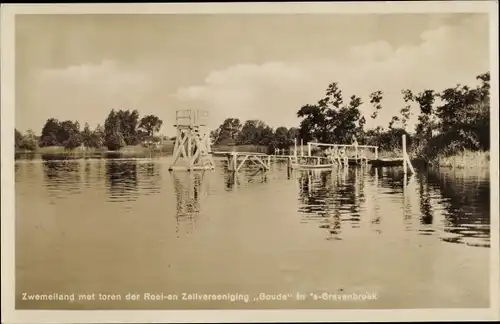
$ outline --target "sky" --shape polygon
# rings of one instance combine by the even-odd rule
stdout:
[[[175,136],[174,122],[176,110],[195,108],[209,111],[209,127],[216,127],[226,118],[261,119],[274,128],[297,126],[300,121],[295,114],[303,105],[315,103],[322,98],[329,83],[338,82],[346,99],[355,93],[366,103],[360,108],[368,120],[367,127],[386,126],[404,105],[400,91],[407,88],[417,92],[427,89],[441,90],[460,84],[476,84],[476,76],[489,70],[489,35],[488,16],[484,14],[324,14],[236,14],[78,15],[21,15],[16,17],[16,127],[22,131],[31,129],[39,134],[47,118],[78,120],[82,126],[88,122],[92,128],[103,122],[111,109],[137,109],[141,115],[154,114],[163,120],[162,134]],[[378,89],[384,92],[383,109],[375,122],[370,119],[373,108],[369,103],[369,94]]]

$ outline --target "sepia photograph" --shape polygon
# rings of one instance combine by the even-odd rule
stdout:
[[[325,312],[334,320],[336,312],[349,311],[352,319],[369,310],[447,310],[456,315],[467,311],[487,319],[499,319],[498,236],[498,2],[489,1],[440,3],[386,3],[275,4],[52,5],[2,6],[2,287],[2,299],[9,299],[9,312],[64,311],[290,311],[288,321],[300,319],[292,311],[309,311],[302,320],[313,319],[312,311]],[[239,313],[238,321],[251,319],[251,313]],[[32,315],[33,321],[43,320],[42,315]]]

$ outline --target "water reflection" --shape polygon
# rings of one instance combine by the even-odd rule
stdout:
[[[232,191],[233,189],[241,184],[240,182],[240,178],[237,173],[233,172],[225,172],[223,176],[224,178],[224,182],[225,186],[224,187],[226,191]]]
[[[135,161],[111,160],[107,160],[106,165],[107,186],[109,191],[109,201],[116,202],[132,201],[138,198],[138,183],[137,164]]]
[[[149,195],[159,193],[161,190],[161,175],[160,170],[157,164],[153,162],[149,161],[147,162],[138,164],[138,172],[140,176],[140,183],[141,193],[145,195]]]
[[[206,185],[207,179],[205,179],[205,171],[199,172],[171,172],[174,184],[174,188],[176,199],[176,232],[178,235],[182,227],[185,227],[187,233],[191,233],[195,226],[200,213],[200,199],[202,196],[207,194],[207,189]]]
[[[157,164],[149,161],[144,163],[133,160],[97,160],[93,159],[81,160],[74,160],[70,159],[62,160],[51,160],[43,161],[44,179],[45,186],[51,197],[56,198],[62,197],[72,194],[82,193],[83,189],[91,191],[100,187],[105,186],[108,193],[108,201],[113,202],[135,201],[141,195],[147,195],[159,193],[161,189],[161,175]],[[20,174],[22,170],[32,171],[36,164],[16,163],[17,170],[16,174]]]
[[[490,191],[489,182],[485,177],[475,176],[468,177],[464,176],[467,171],[457,171],[439,172],[430,170],[423,175],[423,182],[427,183],[429,190],[428,196],[435,197],[440,200],[440,204],[444,210],[444,230],[448,235],[442,238],[443,240],[477,246],[489,246],[490,240]],[[432,214],[427,217],[431,219]]]
[[[238,172],[225,172],[224,175],[225,191],[232,191],[239,187],[246,187],[251,184],[260,183],[266,183],[268,180],[268,176],[267,172],[261,170],[261,169],[243,168]]]
[[[25,152],[19,153],[21,152],[15,152],[14,157],[15,161],[30,161],[38,159],[40,156],[39,154],[38,156],[32,152]]]
[[[44,161],[43,164],[45,186],[49,192],[49,196],[53,198],[61,198],[68,195],[81,193],[81,183],[82,179],[81,174],[81,165],[80,161]]]
[[[435,231],[433,227],[434,213],[431,201],[432,195],[431,185],[425,179],[425,173],[419,173],[419,180],[418,191],[420,198],[420,208],[421,214],[420,219],[420,223],[423,227],[419,229],[420,234],[425,235],[432,235]]]
[[[319,227],[328,231],[328,239],[342,240],[348,234],[345,229],[365,231],[390,236],[399,235],[403,232],[412,232],[418,235],[436,237],[445,242],[466,244],[476,246],[489,247],[490,226],[489,201],[489,183],[488,179],[469,178],[453,173],[439,172],[431,170],[418,172],[416,176],[405,175],[400,168],[350,168],[349,170],[321,171],[303,171],[298,173],[299,197],[298,211],[302,214],[302,223],[320,223]]]

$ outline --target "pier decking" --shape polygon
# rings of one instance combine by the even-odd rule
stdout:
[[[257,165],[265,170],[269,170],[271,161],[271,155],[263,153],[249,152],[239,152],[235,151],[229,152],[224,152],[216,151],[211,153],[215,156],[222,156],[227,158],[229,171],[238,172],[247,161],[253,164]]]

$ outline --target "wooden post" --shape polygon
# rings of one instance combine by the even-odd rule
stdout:
[[[378,160],[378,147],[375,147],[375,159]]]
[[[407,159],[408,165],[412,174],[415,174],[415,171],[411,163],[409,156],[407,154]]]
[[[407,172],[407,164],[406,147],[406,136],[404,133],[402,136],[402,145],[403,163],[403,169],[405,176]]]
[[[311,154],[311,143],[307,143],[308,147],[308,155],[310,158]]]
[[[230,162],[231,166],[230,170],[236,172],[237,168],[237,157],[236,152],[233,151],[231,154],[231,159],[230,157],[231,161]]]
[[[402,136],[402,143],[403,149],[402,147],[403,153],[403,167],[405,175],[407,172],[407,167],[411,168],[410,169],[410,171],[413,175],[415,172],[415,171],[408,156],[406,146],[406,136],[404,133]]]
[[[192,166],[192,139],[190,136],[187,141],[188,141],[188,146],[187,150],[188,152],[187,156],[189,163],[189,168],[193,167]]]
[[[303,139],[301,139],[301,157],[305,156],[304,155],[303,146]]]
[[[410,172],[413,174],[415,174],[415,168],[414,170],[412,163],[411,165],[410,156],[409,157],[408,152],[406,150],[406,135],[403,135],[404,150],[403,155],[404,153],[404,159],[408,165],[409,169],[410,167]]]
[[[297,138],[294,138],[294,156],[297,157]]]

